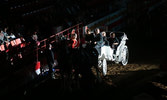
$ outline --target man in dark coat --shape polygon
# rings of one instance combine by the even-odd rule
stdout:
[[[114,32],[112,32],[111,31],[110,36],[109,40],[108,38],[109,44],[114,51],[114,55],[116,52],[116,50],[118,46],[119,42],[118,38],[116,37]]]
[[[99,28],[96,28],[95,31],[95,36],[93,41],[95,45],[96,46],[94,46],[98,53],[98,55],[101,54],[101,48],[103,44],[103,38],[102,33],[101,33]]]
[[[53,70],[54,64],[55,66],[54,52],[52,51],[52,47],[51,43],[47,43],[46,48],[46,54],[47,62],[49,69],[49,73],[47,74],[52,75],[50,76],[54,79],[55,78]]]

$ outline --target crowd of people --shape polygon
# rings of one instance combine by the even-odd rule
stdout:
[[[18,30],[17,32],[12,29],[13,28],[7,25],[3,25],[1,26],[0,27],[0,61],[1,67],[3,70],[4,71],[0,73],[2,74],[7,72],[12,73],[10,72],[18,69],[18,68],[24,65],[24,66],[26,65],[25,60],[23,63],[23,58],[24,60],[29,56],[25,56],[28,55],[34,51],[37,45],[39,45],[39,40],[37,31],[32,32],[30,36],[29,34],[28,38],[25,34],[21,33]],[[33,59],[31,60],[35,60],[34,55],[32,57]],[[5,70],[6,69],[8,70]]]

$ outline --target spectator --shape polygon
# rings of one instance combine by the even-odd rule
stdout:
[[[49,69],[49,73],[48,73],[51,77],[51,78],[55,79],[55,77],[53,69],[56,64],[55,61],[54,56],[54,52],[52,50],[52,44],[51,43],[47,43],[46,48],[46,54],[47,62]]]
[[[34,41],[38,41],[38,36],[36,31],[35,31],[32,36],[32,38]]]
[[[2,29],[0,29],[0,43],[3,44],[4,42],[4,35]]]
[[[71,35],[75,34],[76,34],[76,33],[75,29],[72,29],[71,33],[69,35],[69,39],[75,38]]]
[[[74,49],[78,47],[77,34],[75,33],[71,35],[72,45],[73,50]]]
[[[36,32],[35,30],[32,36],[32,44],[36,46],[37,48],[40,44],[40,42],[38,40],[37,30]]]
[[[4,34],[4,37],[5,41],[9,41],[8,36],[8,32],[7,34],[8,27],[6,27],[8,26],[4,27],[4,29],[2,33]]]
[[[16,38],[15,33],[14,35],[12,31],[8,37],[10,41],[11,40],[12,40]]]

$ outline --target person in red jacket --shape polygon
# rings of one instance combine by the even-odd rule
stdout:
[[[77,34],[75,33],[76,34],[72,34],[71,38],[72,42],[72,48],[74,49],[78,47]]]

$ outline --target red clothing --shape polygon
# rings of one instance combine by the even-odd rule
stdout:
[[[73,41],[72,46],[72,48],[76,48],[78,45],[77,46],[78,42],[76,39],[71,40]]]

